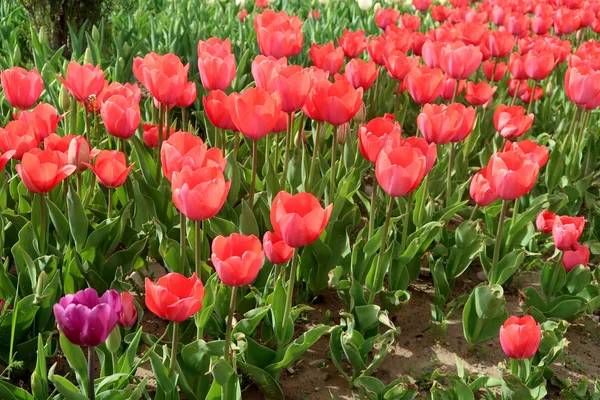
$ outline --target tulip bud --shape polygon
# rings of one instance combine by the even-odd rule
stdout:
[[[366,112],[366,108],[364,102],[363,102],[359,110],[355,115],[352,120],[356,123],[363,123],[365,118]]]
[[[349,133],[350,127],[349,122],[344,124],[337,127],[337,140],[340,145],[344,145],[346,141],[347,134]]]
[[[357,0],[357,1],[359,7],[362,11],[366,11],[370,9],[371,8],[373,4],[372,0]]]
[[[135,306],[133,297],[130,293],[126,292],[120,293],[120,297],[123,308],[119,316],[119,325],[126,329],[130,329],[136,324],[138,316],[137,310]]]
[[[552,82],[550,80],[546,86],[545,91],[545,92],[548,97],[550,97],[552,96],[553,86]]]
[[[95,24],[94,26],[93,24],[91,35],[94,42],[98,43],[100,40],[100,34],[98,29]]]
[[[108,336],[105,343],[108,350],[112,353],[116,353],[120,347],[122,340],[120,329],[117,325],[111,332]]]
[[[86,166],[82,163],[88,163],[90,160],[90,148],[89,144],[86,139],[82,136],[76,136],[71,140],[67,154],[68,158],[68,163],[75,166],[80,171],[86,170]]]
[[[48,38],[46,30],[44,27],[41,27],[38,33],[38,39],[39,41],[42,46],[48,46]]]
[[[47,381],[40,377],[37,371],[33,371],[31,378],[31,382],[32,394],[34,394],[36,399],[38,394],[42,396],[47,396],[48,390],[48,386]]]
[[[576,41],[579,42],[581,41],[582,33],[581,29],[580,31],[579,29],[576,33]]]
[[[61,110],[65,111],[70,109],[71,103],[71,97],[67,89],[64,85],[61,85],[60,91],[59,94],[59,105],[61,109]]]
[[[93,64],[93,60],[91,52],[88,46],[84,54],[84,63],[87,64]]]
[[[13,53],[13,64],[17,65],[20,64],[21,56],[21,54],[19,46],[17,45],[14,50]]]
[[[43,270],[38,277],[37,279],[36,290],[35,292],[36,298],[40,298],[43,294],[45,289],[48,285],[49,281],[49,277],[47,273]]]

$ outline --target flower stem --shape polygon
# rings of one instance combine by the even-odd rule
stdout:
[[[429,176],[429,172],[425,177],[425,179],[423,185],[423,193],[421,197],[421,201],[419,205],[419,209],[417,215],[417,226],[420,226],[422,222],[423,213],[425,208],[425,204],[427,200],[428,194]]]
[[[514,105],[514,103],[518,94],[521,82],[519,79],[516,86],[516,89],[514,93],[511,101],[510,106]]]
[[[275,154],[274,171],[276,175],[277,173],[279,162],[279,151],[281,138],[279,133],[278,132],[275,136],[276,145],[275,148]]]
[[[202,239],[201,220],[197,220],[195,223],[195,263],[196,273],[200,278],[202,269],[201,260],[201,251]]]
[[[479,208],[479,205],[476,204],[474,208],[473,209],[473,210],[469,219],[470,220],[472,221],[474,218]]]
[[[329,199],[329,203],[333,203],[334,199],[335,192],[336,172],[335,173],[336,161],[337,143],[337,139],[336,135],[334,131],[332,131],[332,146],[331,163],[330,188]]]
[[[534,102],[536,85],[537,85],[537,81],[534,80],[534,82],[530,99],[527,111],[528,114],[531,113],[533,102]]]
[[[402,254],[406,248],[406,244],[408,233],[408,227],[410,223],[410,216],[412,209],[412,204],[413,196],[414,192],[411,192],[408,197],[407,200],[407,206],[406,213],[404,217],[402,234],[401,249],[400,254]]]
[[[452,187],[451,182],[453,165],[455,150],[455,143],[451,142],[450,152],[449,157],[447,172],[446,189],[446,201],[445,205],[446,207],[450,206],[451,197],[451,193]]]
[[[108,188],[108,193],[107,204],[108,208],[107,217],[109,219],[111,219],[112,215],[112,211],[113,203],[112,205],[113,190],[112,188]]]
[[[88,400],[95,400],[94,374],[94,353],[95,347],[90,346],[88,349],[88,362],[87,366],[88,380]]]
[[[377,76],[375,82],[375,86],[372,99],[370,108],[368,113],[372,118],[375,114],[375,109],[377,102],[377,97],[378,95],[381,78],[381,77],[378,70]]]
[[[234,143],[233,158],[234,162],[237,162],[237,158],[239,149],[239,143],[240,135],[239,133],[234,131],[233,133],[234,137]]]
[[[488,278],[490,284],[494,284],[496,269],[499,259],[502,242],[502,234],[506,212],[508,208],[509,204],[509,200],[503,200],[502,205],[497,232],[496,235],[491,271],[490,272],[492,276]]]
[[[287,177],[287,173],[290,156],[291,146],[291,141],[293,125],[294,114],[289,112],[288,117],[288,128],[286,132],[285,155],[284,161],[283,172],[281,183],[282,190],[286,188],[284,187]]]
[[[90,125],[90,120],[89,113],[86,108],[85,111],[85,136],[89,143],[92,139]]]
[[[48,245],[48,241],[47,236],[48,235],[47,212],[46,200],[45,193],[40,193],[40,221],[41,225],[40,234],[40,241],[39,248],[41,257],[42,256],[46,255]]]
[[[368,233],[368,240],[373,236],[373,232],[375,223],[376,211],[377,195],[378,187],[379,187],[377,179],[374,177],[373,181],[371,197],[370,208],[369,222]]]
[[[548,290],[548,295],[547,300],[551,300],[550,299],[556,290],[555,288],[557,279],[559,274],[560,268],[563,268],[562,263],[562,259],[564,254],[565,253],[561,252],[553,269],[550,284]]]
[[[180,265],[181,273],[185,273],[185,258],[186,240],[186,218],[184,214],[180,212]]]
[[[384,223],[382,235],[381,244],[379,251],[377,263],[375,268],[374,277],[375,281],[377,282],[380,271],[382,264],[384,254],[386,249],[388,232],[393,208],[393,197],[389,195],[389,202],[388,200],[386,219]],[[369,299],[368,304],[373,304],[377,293],[374,289],[369,295]]]
[[[229,364],[233,366],[232,359],[233,359],[231,350],[230,350],[232,338],[232,334],[233,316],[235,309],[236,301],[237,287],[233,286],[232,289],[228,315],[227,322],[225,342],[225,349],[224,356],[225,354],[225,359]]]
[[[77,104],[79,104],[75,100],[73,96],[71,96],[71,114],[70,116],[71,120],[69,124],[70,132],[65,132],[66,134],[71,133],[75,135],[77,134]]]
[[[256,175],[257,171],[258,151],[258,140],[253,140],[252,157],[252,171],[250,187],[249,200],[249,207],[251,211],[253,209],[255,192]]]
[[[321,130],[324,125],[322,122],[318,122],[317,125],[315,141],[308,178],[307,183],[305,189],[307,191],[312,191],[312,182],[316,167],[320,143]]]
[[[163,131],[162,127],[163,123],[163,118],[162,107],[161,103],[158,103],[158,144],[155,155],[155,160],[157,171],[156,169],[157,177],[157,182],[160,182],[161,172],[161,159],[160,154],[164,137],[163,136]]]
[[[291,311],[293,295],[295,283],[296,276],[296,272],[298,261],[298,250],[299,249],[295,248],[293,253],[291,266],[290,271],[290,276],[287,290],[287,294],[283,320],[283,330],[284,334],[287,332],[289,316]],[[285,343],[280,343],[278,347],[282,349]]]
[[[179,323],[177,322],[173,322],[172,341],[171,353],[169,371],[169,377],[172,378],[174,373],[177,355],[178,340],[179,330]]]

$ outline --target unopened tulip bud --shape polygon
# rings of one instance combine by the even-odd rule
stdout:
[[[83,171],[87,168],[83,163],[89,163],[90,159],[90,153],[91,151],[90,146],[86,139],[82,136],[76,136],[71,140],[67,154],[68,158],[68,163],[73,166],[77,167],[78,171]]]
[[[60,91],[59,94],[59,105],[62,110],[65,111],[69,110],[71,105],[71,97],[67,89],[64,85],[61,85]]]
[[[43,294],[45,289],[49,283],[49,279],[48,274],[44,271],[42,271],[38,277],[37,280],[36,289],[35,293],[36,299],[40,298]]]
[[[84,54],[84,63],[87,64],[94,64],[93,61],[92,55],[90,50],[88,46]]]
[[[127,292],[123,292],[119,294],[123,308],[119,316],[119,325],[126,329],[130,329],[136,324],[138,315],[137,310],[135,306],[133,296]]]
[[[350,127],[349,122],[344,124],[337,127],[337,140],[340,145],[344,145],[346,141],[347,134],[349,133]]]
[[[122,340],[120,329],[117,325],[111,332],[108,336],[105,342],[106,346],[111,353],[115,353],[119,350]]]
[[[19,46],[17,45],[14,50],[13,53],[13,63],[18,65],[19,63],[20,65],[21,55],[21,54]]]
[[[552,96],[553,86],[552,82],[551,81],[546,85],[545,94],[546,92],[546,96],[550,97]]]
[[[100,40],[100,34],[98,29],[95,24],[94,26],[93,24],[91,35],[94,42],[99,42]]]
[[[352,120],[356,123],[363,123],[365,118],[366,112],[366,108],[364,102],[363,102],[359,110],[355,115]]]
[[[43,46],[47,46],[48,44],[48,38],[46,30],[44,27],[41,27],[38,33],[38,39],[41,45]]]
[[[37,371],[34,371],[31,376],[31,383],[32,393],[47,393],[48,391],[48,386],[46,381],[40,377],[40,376]]]
[[[357,0],[358,5],[359,7],[362,11],[366,11],[370,9],[373,5],[373,1],[371,0]]]
[[[579,29],[576,33],[576,41],[579,42],[581,41],[582,31],[580,30]]]

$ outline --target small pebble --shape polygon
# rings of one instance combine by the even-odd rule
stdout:
[[[317,386],[317,387],[314,388],[314,391],[317,392],[321,389]]]

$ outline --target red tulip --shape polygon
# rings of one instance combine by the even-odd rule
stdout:
[[[58,78],[79,103],[85,104],[90,101],[94,101],[104,89],[106,84],[104,73],[98,64],[95,68],[91,63],[82,65],[72,60],[68,65],[65,79],[59,75]]]
[[[270,220],[275,232],[280,235],[288,246],[296,248],[308,245],[317,240],[327,225],[330,217],[333,205],[331,204],[323,209],[316,197],[309,193],[303,192],[293,195],[281,190],[277,195],[273,201],[270,214]]]
[[[122,186],[125,182],[129,173],[135,164],[133,163],[127,167],[126,162],[126,158],[124,153],[114,150],[102,150],[97,155],[93,166],[85,162],[83,164],[92,170],[97,177],[100,184],[108,188],[116,188]]]
[[[366,124],[361,124],[358,131],[359,143],[359,149],[364,158],[375,164],[380,151],[386,146],[397,147],[402,143],[402,139],[401,135],[402,131],[399,123],[384,117],[379,117],[373,119]]]
[[[239,21],[243,23],[246,18],[247,18],[249,14],[248,11],[244,10],[242,10],[238,12],[237,16],[239,20]]]
[[[409,29],[413,31],[418,31],[419,28],[421,24],[421,18],[417,15],[413,15],[406,13],[401,16],[401,26],[404,28]]]
[[[510,97],[516,96],[520,98],[521,97],[525,95],[528,88],[528,80],[521,80],[510,78],[508,80],[508,93]]]
[[[417,124],[425,139],[430,143],[443,144],[451,142],[457,142],[463,140],[472,130],[475,118],[475,111],[473,107],[466,107],[459,103],[452,103],[449,105],[441,105],[425,104],[422,111],[417,118]]]
[[[514,142],[506,141],[505,146],[503,152],[511,151],[515,151],[520,152],[530,158],[530,160],[537,164],[540,169],[545,165],[548,160],[549,152],[546,146],[540,146],[536,143],[532,141],[528,140],[522,140],[524,141]]]
[[[12,158],[19,160],[22,158],[23,154],[39,146],[38,133],[37,126],[31,122],[27,122],[20,120],[8,122],[5,128],[0,128],[0,150],[5,153],[11,150],[16,150]]]
[[[84,164],[90,162],[91,158],[95,157],[99,151],[97,150],[92,150],[87,140],[82,136],[75,136],[70,140],[67,152],[66,151],[68,162],[69,164],[75,166],[79,172],[86,170],[88,167]]]
[[[349,31],[348,29],[344,29],[344,33],[338,40],[338,44],[343,50],[346,57],[351,58],[355,58],[359,56],[367,47],[367,42],[364,30],[359,30],[355,32]]]
[[[411,49],[414,56],[421,56],[422,54],[422,49],[424,44],[427,40],[427,36],[423,34],[418,32],[414,32],[412,39]]]
[[[33,123],[37,126],[38,141],[42,141],[51,134],[55,132],[59,122],[65,116],[63,115],[59,116],[57,110],[51,105],[47,103],[39,103],[36,107],[31,110],[23,110],[18,113],[16,117],[17,120]]]
[[[134,303],[134,299],[132,295],[128,292],[123,292],[119,294],[122,306],[122,309],[119,315],[119,320],[118,322],[120,326],[126,329],[130,329],[136,324],[138,315],[137,310]]]
[[[44,88],[44,83],[41,76],[35,67],[31,72],[19,67],[12,67],[1,72],[0,77],[2,88],[7,101],[12,107],[23,109],[31,108],[38,100]]]
[[[140,124],[141,118],[139,104],[132,99],[126,98],[120,95],[116,95],[110,97],[103,105],[101,112],[101,116],[105,127],[108,133],[114,136],[122,139],[126,139],[134,135]]]
[[[496,130],[500,135],[507,139],[514,139],[523,135],[531,126],[533,124],[534,114],[525,114],[525,109],[520,106],[507,106],[501,103],[495,110],[493,119]]]
[[[145,145],[150,148],[158,148],[158,138],[159,134],[158,129],[158,125],[147,124],[143,124],[142,127],[143,130],[142,137]],[[170,134],[174,134],[174,129],[170,128],[171,131]],[[164,125],[161,125],[163,133],[164,131]]]
[[[514,47],[515,40],[512,34],[504,30],[499,30],[495,31],[489,31],[485,36],[481,45],[489,50],[491,56],[498,58],[503,58],[508,56]]]
[[[344,53],[342,48],[340,47],[335,48],[333,42],[329,42],[324,45],[320,45],[313,43],[309,51],[309,57],[315,66],[326,71],[331,75],[338,73],[342,67],[344,62]]]
[[[67,156],[63,153],[51,150],[42,150],[35,148],[23,155],[21,163],[16,166],[16,170],[28,190],[32,193],[46,193],[50,191],[76,170],[76,167],[67,164]]]
[[[282,237],[278,233],[274,232],[267,231],[263,238],[263,245],[264,251],[267,257],[272,264],[285,264],[292,258],[294,249],[286,244]]]
[[[311,19],[318,20],[320,16],[320,14],[319,10],[309,10],[308,14],[308,18]]]
[[[393,50],[389,56],[385,57],[385,66],[390,76],[394,79],[399,81],[403,81],[405,77],[410,71],[411,69],[419,66],[420,58],[418,57],[408,57],[402,52],[398,50]],[[349,63],[346,67],[346,71],[347,71]]]
[[[172,176],[172,199],[177,209],[185,215],[188,219],[196,221],[212,218],[220,211],[227,197],[231,185],[231,181],[226,182],[221,169],[213,166],[206,167],[195,169],[187,165],[182,168],[181,172],[175,171]]]
[[[590,250],[587,246],[583,245],[577,244],[574,250],[565,251],[562,259],[562,263],[566,271],[569,272],[577,266],[581,265],[585,268],[589,262],[590,254]]]
[[[400,11],[392,8],[381,8],[381,7],[376,10],[375,15],[375,21],[378,27],[384,30],[390,25],[396,25],[400,17]]]
[[[491,186],[487,176],[487,169],[483,168],[476,173],[473,177],[470,184],[470,195],[476,204],[482,207],[486,206],[498,199],[498,195],[494,189]]]
[[[295,65],[291,65],[279,69],[275,69],[266,87],[267,91],[272,94],[278,93],[281,101],[280,105],[281,109],[284,113],[290,113],[295,112],[303,107],[311,87],[311,78],[308,72],[300,66]]]
[[[211,37],[205,41],[201,40],[198,42],[197,49],[197,54],[207,53],[215,57],[224,59],[225,58],[232,53],[232,48],[230,40],[228,38],[224,40],[216,37]]]
[[[6,152],[1,154],[0,157],[0,171],[2,171],[8,162],[9,161],[11,160],[16,151],[14,150],[10,150]]]
[[[488,164],[486,174],[491,186],[502,200],[513,200],[522,196],[530,191],[537,179],[539,171],[539,167],[526,156],[520,152],[510,151],[511,152],[497,153],[493,154]]]
[[[491,87],[487,82],[483,81],[476,84],[471,81],[467,82],[465,99],[470,103],[475,106],[482,105],[486,104],[492,97],[496,91],[498,87]]]
[[[271,10],[267,10],[260,14],[256,14],[254,18],[254,25],[260,50],[265,56],[272,56],[278,59],[284,57],[289,57],[297,54],[301,51],[303,43],[302,26],[302,21],[296,16],[288,16],[284,10],[278,13]]]
[[[437,68],[432,69],[426,66],[422,66],[411,69],[409,73],[405,77],[403,83],[404,86],[416,103],[420,104],[433,103],[441,95],[443,73],[441,69]]]
[[[193,82],[188,82],[187,76],[189,68],[189,64],[183,65],[179,57],[173,54],[167,54],[162,56],[155,53],[149,53],[143,59],[139,57],[134,58],[133,65],[133,71],[135,76],[158,101],[166,105],[176,105],[183,94]]]
[[[388,146],[381,151],[377,159],[376,166],[376,177],[379,184],[387,194],[393,197],[399,197],[413,192],[421,182],[425,174],[426,158],[421,151],[415,148],[402,146],[394,148]]]
[[[585,223],[585,219],[582,217],[556,216],[553,224],[552,231],[553,238],[556,248],[563,251],[576,250],[579,239],[582,235]]]
[[[451,101],[454,99],[456,90],[456,97],[463,92],[465,84],[465,80],[457,80],[448,74],[444,74],[442,80],[442,85],[441,96],[444,100]],[[456,87],[458,83],[458,89]]]
[[[415,9],[420,11],[422,12],[426,12],[432,4],[433,0],[412,0],[412,4]]]
[[[568,68],[565,73],[564,84],[565,92],[569,100],[582,107],[589,110],[596,108],[600,105],[600,71],[592,69],[586,65],[582,65],[577,67]]]
[[[506,72],[507,68],[507,64],[503,62],[491,61],[485,61],[482,68],[484,73],[485,78],[489,81],[492,80],[492,74],[494,74],[493,81],[497,82],[501,80]],[[495,66],[495,71],[493,70]]]
[[[384,56],[386,57],[394,50],[398,50],[406,52],[410,49],[412,44],[412,40],[414,32],[409,29],[399,27],[395,25],[389,25],[385,30],[383,35],[388,44],[385,48]]]
[[[179,99],[175,105],[181,108],[186,108],[192,105],[196,101],[197,97],[197,90],[195,82],[189,82],[184,91],[180,95]]]
[[[185,166],[189,166],[192,170],[207,167],[212,167],[220,169],[223,173],[226,165],[226,160],[222,154],[221,149],[214,147],[209,149],[207,145],[203,143],[202,139],[187,132],[179,131],[174,133],[162,144],[161,153],[161,162],[163,173],[170,182],[173,182],[173,173],[182,171]]]
[[[424,171],[424,175],[428,174],[434,165],[437,158],[437,147],[435,143],[428,143],[425,139],[413,136],[409,137],[401,143],[401,146],[406,147],[413,148],[418,150],[426,157],[426,162]]]
[[[361,88],[365,91],[369,89],[373,84],[378,76],[379,70],[375,62],[366,62],[361,59],[353,59],[345,65],[344,77],[353,85],[355,89]]]
[[[554,30],[556,35],[567,35],[572,33],[580,29],[581,25],[581,18],[579,10],[570,10],[568,11],[558,10],[555,17],[554,22]]]
[[[490,16],[490,20],[497,26],[502,26],[504,23],[506,16],[510,11],[510,8],[505,8],[501,6],[497,5],[494,5],[491,9]]]
[[[442,49],[448,44],[444,42],[435,42],[430,40],[426,40],[422,47],[421,52],[422,57],[425,64],[431,68],[436,68],[440,67],[440,60]]]
[[[77,137],[76,136],[69,134],[62,137],[52,132],[47,138],[45,138],[43,142],[44,146],[43,146],[45,150],[49,150],[58,151],[62,153],[67,154],[69,149],[70,144],[73,138]]]
[[[252,62],[251,71],[257,87],[266,89],[268,84],[271,79],[278,71],[287,66],[287,59],[285,58],[277,59],[271,56],[267,57],[262,55],[257,55]]]
[[[264,262],[264,254],[262,250],[260,240],[254,235],[245,236],[237,233],[233,233],[229,237],[217,236],[212,243],[212,249],[211,260],[219,277],[224,284],[230,286],[246,286],[250,284],[254,281]]]
[[[468,79],[479,67],[482,60],[482,54],[478,47],[471,45],[465,45],[461,42],[453,42],[452,44],[448,44],[442,49],[439,60],[441,69],[446,73],[457,79]]]
[[[279,102],[278,95],[271,96],[267,91],[261,88],[249,88],[240,93],[232,93],[230,96],[230,109],[232,121],[240,132],[252,140],[257,140],[269,134],[279,119],[281,111]]]
[[[535,16],[532,18],[531,27],[533,32],[538,35],[545,35],[550,29],[553,25],[554,21],[551,17],[547,18]]]
[[[319,121],[325,121],[333,125],[338,126],[350,121],[358,112],[362,104],[362,100],[363,92],[362,88],[355,89],[348,81],[341,79],[334,83],[324,80],[314,85],[307,99],[304,109],[312,120]]]
[[[451,10],[447,7],[444,5],[436,5],[438,6],[433,6],[431,9],[431,15],[432,19],[438,22],[443,22],[447,20],[450,14]]]
[[[554,224],[556,218],[556,214],[547,210],[543,210],[536,218],[536,226],[538,230],[542,233],[548,234],[552,232]]]
[[[555,63],[554,56],[550,51],[534,51],[527,52],[523,59],[525,72],[530,79],[537,80],[545,79],[550,73],[554,67]]]
[[[158,316],[174,322],[182,322],[198,312],[202,307],[202,302],[205,293],[204,288],[202,283],[195,273],[189,278],[177,273],[170,273],[160,278],[155,284],[148,278],[145,279],[146,305],[149,310]]]
[[[218,90],[209,92],[208,98],[203,96],[202,101],[205,113],[210,122],[217,128],[228,130],[235,130],[237,129],[231,117],[230,102],[230,97],[225,92]]]
[[[519,36],[524,35],[527,31],[530,21],[529,16],[525,15],[518,12],[509,12],[504,18],[504,26],[509,32],[515,36]]]
[[[199,54],[198,62],[198,66],[201,82],[203,87],[208,90],[225,90],[232,82],[236,75],[236,67],[235,56],[231,53],[222,58],[211,54],[207,52],[203,52]]]
[[[137,84],[132,84],[128,83],[122,84],[118,82],[114,82],[104,88],[99,96],[98,101],[99,107],[101,108],[103,102],[107,101],[111,97],[115,95],[120,95],[129,99],[132,98],[135,102],[139,103],[141,100],[141,90]]]
[[[279,133],[285,132],[287,131],[288,123],[288,115],[282,112],[271,132],[276,134]]]
[[[541,339],[541,328],[532,316],[528,315],[521,318],[514,316],[508,318],[500,329],[499,336],[502,349],[509,358],[514,359],[527,359],[533,357],[538,350]]]

